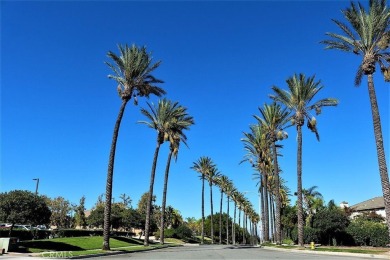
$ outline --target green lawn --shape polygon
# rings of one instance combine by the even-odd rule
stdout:
[[[49,251],[71,251],[73,252],[89,250],[100,250],[102,246],[103,242],[103,237],[97,236],[90,237],[81,237],[59,238],[38,240],[28,241],[24,241],[19,243],[20,251],[33,253]],[[110,239],[110,245],[111,249],[115,248],[132,247],[136,247],[143,246],[143,241],[137,239],[121,237],[114,237]]]

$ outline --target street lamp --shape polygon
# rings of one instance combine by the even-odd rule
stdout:
[[[38,193],[39,179],[40,178],[35,178],[32,180],[36,181],[36,188],[35,195],[39,194]]]

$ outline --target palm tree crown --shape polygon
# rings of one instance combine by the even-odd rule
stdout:
[[[390,11],[387,7],[385,0],[369,0],[369,11],[366,11],[360,3],[357,5],[352,2],[350,8],[341,11],[344,16],[352,27],[352,30],[345,24],[337,20],[333,20],[340,29],[342,30],[343,34],[330,33],[326,33],[331,39],[320,42],[325,44],[327,49],[336,49],[348,52],[352,52],[357,55],[362,55],[363,59],[358,69],[355,79],[355,85],[360,85],[363,74],[366,75],[373,74],[378,63],[384,76],[386,81],[390,81],[390,69],[389,65],[390,59],[390,54],[388,50],[390,42],[390,34],[389,30],[390,20]]]
[[[331,98],[327,98],[311,103],[316,94],[323,88],[320,81],[315,81],[315,76],[306,78],[304,74],[295,75],[287,79],[287,84],[290,91],[283,90],[275,86],[272,87],[276,95],[271,95],[271,98],[284,104],[292,113],[291,121],[293,125],[300,126],[304,124],[305,118],[309,121],[307,125],[310,130],[315,133],[318,140],[319,140],[319,134],[317,128],[317,122],[315,117],[311,114],[311,110],[315,110],[316,115],[320,115],[322,106],[336,106],[338,103],[337,99]]]
[[[135,104],[138,102],[137,97],[148,97],[152,94],[160,96],[166,93],[163,89],[155,85],[157,83],[163,83],[163,81],[154,77],[151,73],[154,70],[161,64],[161,60],[155,63],[152,63],[151,53],[146,52],[146,47],[138,47],[135,45],[130,46],[126,45],[118,45],[120,56],[118,56],[114,53],[110,51],[108,52],[107,56],[112,59],[114,63],[105,62],[112,70],[114,74],[108,76],[108,77],[117,81],[119,85],[117,86],[118,93],[122,100],[130,100],[133,95]]]

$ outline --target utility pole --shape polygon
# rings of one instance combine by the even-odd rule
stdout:
[[[35,178],[32,180],[36,181],[36,188],[35,195],[39,194],[38,193],[39,179],[40,178]]]

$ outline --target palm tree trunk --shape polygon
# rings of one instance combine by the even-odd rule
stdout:
[[[302,185],[302,130],[301,125],[297,124],[297,135],[298,133],[297,142],[298,142],[297,147],[297,192],[298,200],[297,198],[298,206],[298,245],[302,247],[304,246],[303,234],[304,221],[303,216],[303,212]]]
[[[162,212],[161,216],[161,220],[160,239],[160,244],[164,244],[164,235],[165,217],[166,198],[167,193],[167,189],[169,173],[171,159],[172,157],[173,150],[170,150],[168,157],[167,162],[165,173],[164,181],[163,194],[162,203],[162,207],[161,212]]]
[[[268,190],[267,185],[268,187],[268,181],[267,174],[265,173],[261,176],[263,177],[263,181],[264,199],[264,219],[263,217],[264,223],[264,228],[265,226],[264,233],[264,240],[267,242],[269,242],[270,238],[269,237],[269,213],[268,194]]]
[[[377,101],[376,96],[372,74],[368,74],[368,89],[371,106],[374,130],[378,160],[380,175],[383,196],[384,198],[386,216],[386,220],[388,228],[389,236],[390,238],[390,189],[389,178],[387,168],[382,134],[381,123]]]
[[[211,214],[211,225],[210,229],[211,235],[211,244],[214,244],[214,237],[213,220],[213,205],[212,188],[212,183],[210,179],[209,183],[210,189],[210,198]]]
[[[243,212],[243,237],[242,241],[243,239],[243,244],[246,244],[246,214],[244,210]]]
[[[227,213],[226,224],[227,222],[226,226],[226,230],[227,246],[229,243],[229,201],[230,199],[228,195],[227,198]]]
[[[204,244],[204,224],[205,220],[204,213],[204,185],[205,179],[203,175],[201,176],[202,180],[202,195],[201,200],[202,204],[201,202],[202,219],[201,238],[201,244]]]
[[[234,246],[236,242],[235,237],[235,228],[236,214],[236,210],[237,206],[235,201],[234,206],[234,214],[232,226],[232,243]]]
[[[269,198],[269,202],[270,216],[269,215],[270,221],[270,238],[272,242],[275,242],[274,237],[275,239],[274,234],[275,236],[274,231],[274,209],[272,199],[272,195],[270,192],[268,198]]]
[[[157,143],[154,155],[150,180],[149,194],[147,208],[145,226],[145,233],[144,246],[149,246],[149,237],[150,225],[152,206],[153,190],[154,184],[155,174],[158,156],[161,143],[159,140],[159,137],[157,137]]]
[[[239,209],[238,224],[239,229],[238,232],[238,236],[240,239],[240,235],[241,223],[241,209]],[[242,243],[242,239],[238,242]]]
[[[128,100],[124,99],[122,102],[117,118],[114,128],[113,136],[112,141],[109,158],[106,186],[106,197],[104,215],[103,241],[103,245],[102,250],[110,250],[109,241],[110,230],[111,222],[110,224],[111,211],[112,189],[113,181],[114,163],[115,159],[116,145],[120,127],[121,122]]]
[[[275,184],[276,192],[275,190],[276,196],[276,210],[275,214],[276,238],[276,244],[281,244],[281,218],[280,214],[281,210],[280,187],[279,174],[278,160],[277,151],[276,147],[275,142],[272,142],[273,153],[274,161],[274,166]]]
[[[219,244],[222,244],[222,213],[223,197],[223,192],[221,188],[221,194],[220,205],[220,209],[219,224]]]

